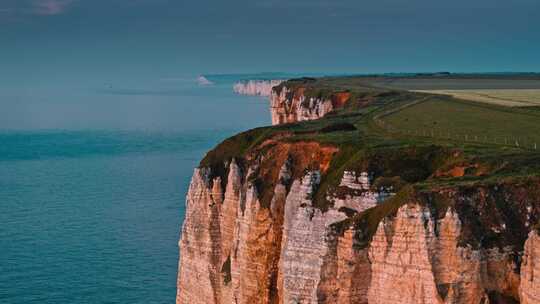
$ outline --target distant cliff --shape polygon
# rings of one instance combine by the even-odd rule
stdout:
[[[255,129],[229,138],[207,154],[194,173],[186,201],[186,217],[182,228],[177,299],[178,304],[236,303],[378,303],[382,304],[415,303],[540,303],[540,238],[537,227],[540,216],[540,176],[514,169],[523,166],[523,156],[517,152],[500,157],[440,145],[400,142],[383,134],[371,124],[371,115],[381,108],[423,96],[404,92],[400,93],[369,89],[357,92],[312,88],[303,83],[284,83],[272,92],[273,123],[296,123],[291,125]],[[540,167],[540,157],[531,154],[526,156],[528,168]],[[297,123],[322,117],[316,121]]]
[[[283,85],[274,87],[271,92],[270,97],[270,106],[272,121],[272,125],[318,119],[323,117],[327,114],[335,109],[341,108],[347,103],[351,96],[349,92],[333,92],[326,95],[323,93],[312,95],[306,94],[306,87],[289,87]]]
[[[251,80],[245,81],[238,82],[234,84],[233,89],[235,93],[243,95],[260,96],[270,96],[273,87],[281,84],[284,80]]]

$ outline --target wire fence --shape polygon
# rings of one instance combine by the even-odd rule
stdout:
[[[382,117],[387,116],[395,112],[395,111],[388,112],[374,118],[375,124],[389,133],[419,137],[425,137],[440,140],[457,141],[461,142],[486,144],[512,147],[530,150],[538,150],[540,147],[540,142],[536,139],[521,136],[503,135],[480,134],[473,132],[453,132],[448,130],[431,128],[416,129],[398,128],[381,119]]]

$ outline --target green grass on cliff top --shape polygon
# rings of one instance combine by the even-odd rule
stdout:
[[[402,89],[409,84],[413,89],[436,88],[505,88],[540,87],[540,77],[536,74],[510,75],[445,75],[400,77],[349,77],[305,78],[290,80],[275,89],[305,87],[305,94],[321,96],[330,95],[334,92],[350,92],[352,96],[346,107],[328,115],[322,119],[270,127],[259,128],[245,132],[228,139],[207,154],[200,166],[211,166],[233,158],[240,158],[261,142],[278,134],[286,132],[289,136],[280,140],[293,141],[310,140],[336,146],[348,153],[342,152],[338,157],[349,158],[354,150],[433,145],[462,150],[471,156],[488,156],[494,158],[517,154],[522,155],[540,152],[540,108],[533,107],[523,108],[513,108],[461,100],[448,96],[412,92]]]
[[[523,109],[514,109],[446,98],[431,98],[425,101],[384,117],[383,120],[389,128],[401,133],[404,137],[417,135],[430,137],[442,141],[477,143],[490,146],[494,145],[507,146],[513,146],[533,150],[535,146],[540,150],[540,112]]]

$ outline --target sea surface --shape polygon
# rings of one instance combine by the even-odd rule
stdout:
[[[267,99],[233,95],[231,88],[234,76],[208,78],[215,84],[202,86],[193,79],[173,79],[132,89],[128,87],[78,88],[36,91],[22,93],[12,92],[0,96],[0,303],[171,303],[175,302],[179,233],[184,214],[185,195],[194,168],[206,151],[225,138],[241,131],[270,123]]]

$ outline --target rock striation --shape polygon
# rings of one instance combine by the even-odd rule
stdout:
[[[311,198],[320,181],[320,171],[310,171],[303,177],[293,182],[290,162],[285,161],[282,165],[269,208],[262,207],[257,187],[248,178],[257,168],[249,168],[245,175],[233,160],[228,166],[226,187],[222,187],[222,178],[213,177],[209,168],[195,170],[186,201],[186,217],[182,230],[182,238],[179,244],[181,254],[179,271],[177,303],[318,303],[320,297],[339,298],[359,297],[367,293],[367,285],[360,288],[353,282],[364,279],[353,277],[364,267],[344,262],[336,254],[350,260],[362,260],[367,267],[367,250],[359,253],[352,249],[354,232],[350,231],[342,236],[333,235],[331,225],[347,218],[347,213],[339,209],[344,205],[359,212],[377,204],[379,197],[385,197],[392,194],[371,191],[367,173],[361,173],[358,181],[350,176],[357,176],[349,171],[341,182],[347,187],[361,189],[365,195],[340,199],[336,207],[324,212],[315,207]],[[338,272],[349,284],[348,290],[343,290],[330,279],[328,272]]]
[[[181,239],[177,303],[475,303],[539,303],[540,237],[530,224],[537,219],[540,207],[538,188],[540,181],[536,179],[523,184],[500,184],[493,186],[449,187],[421,192],[394,193],[393,188],[375,183],[376,172],[344,170],[335,190],[325,193],[329,205],[322,209],[316,198],[329,157],[335,152],[330,149],[304,142],[274,148],[265,155],[240,166],[235,159],[223,165],[225,171],[218,173],[216,168],[202,167],[195,170],[186,200],[187,208]],[[269,189],[261,187],[260,176],[273,179]],[[310,150],[312,159],[299,158]],[[280,169],[275,171],[264,162],[270,162]],[[371,223],[383,209],[386,213]],[[375,225],[371,236],[370,225]]]
[[[525,245],[525,250],[521,267],[521,271],[520,297],[521,303],[525,304],[536,303],[540,303],[540,237],[537,231],[531,231]]]
[[[367,245],[360,244],[359,235],[366,233],[366,228],[347,221],[352,218],[349,209],[360,212],[381,206],[384,201],[396,197],[382,188],[374,192],[368,172],[345,172],[339,185],[361,192],[338,200],[336,204],[326,210],[321,210],[314,202],[314,194],[321,181],[320,171],[310,171],[294,181],[291,162],[282,163],[269,207],[261,204],[261,194],[250,175],[255,174],[257,168],[241,169],[234,160],[228,166],[226,183],[219,177],[215,177],[209,168],[196,168],[187,197],[187,212],[180,243],[180,257],[177,303],[435,303],[518,303],[539,303],[540,238],[534,229],[528,234],[523,253],[510,245],[500,247],[475,244],[466,225],[471,225],[470,219],[461,205],[466,193],[447,188],[438,192],[408,197],[394,215],[385,216],[378,224],[375,232]],[[435,195],[443,195],[452,201],[444,212],[426,206],[425,201]],[[499,189],[508,199],[516,199],[514,195],[506,191],[523,191],[523,189]],[[494,230],[505,225],[498,223],[485,229]],[[525,198],[528,204],[538,198]],[[475,202],[481,205],[487,202]]]
[[[484,286],[489,282],[482,282],[482,265],[490,262],[489,257],[483,256],[482,252],[458,246],[461,224],[458,216],[449,208],[444,218],[438,221],[434,220],[429,210],[414,203],[403,206],[399,209],[395,219],[389,222],[381,222],[370,246],[369,255],[372,266],[373,277],[369,288],[368,299],[369,303],[485,303],[488,299]],[[436,234],[436,225],[440,230]]]
[[[272,88],[281,84],[285,80],[249,80],[247,81],[241,81],[234,84],[233,89],[234,92],[241,95],[260,96],[271,96]]]

